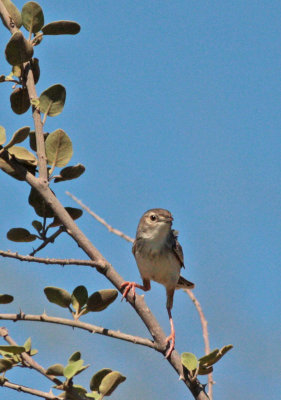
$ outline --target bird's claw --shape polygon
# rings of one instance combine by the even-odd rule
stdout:
[[[121,284],[121,288],[125,288],[124,292],[123,293],[121,301],[123,301],[123,300],[125,297],[127,301],[127,295],[132,288],[132,294],[134,298],[135,296],[135,289],[137,285],[136,282],[132,282],[126,281],[125,282]]]
[[[169,349],[168,349],[165,357],[166,359],[170,357],[171,354],[175,347],[175,335],[176,334],[172,333],[166,338],[166,344],[170,343]],[[171,342],[171,343],[168,342],[172,341]]]

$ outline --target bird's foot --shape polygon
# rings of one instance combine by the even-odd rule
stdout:
[[[170,345],[168,349],[165,357],[166,359],[170,357],[171,354],[175,347],[175,334],[176,333],[172,332],[171,333],[166,339],[166,343]]]
[[[135,288],[140,286],[135,282],[124,281],[126,282],[122,283],[121,288],[125,288],[123,293],[121,301],[125,298],[127,298],[127,295],[132,288],[132,294],[134,298],[135,296]]]

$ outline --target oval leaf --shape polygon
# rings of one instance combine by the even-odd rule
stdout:
[[[83,366],[83,362],[85,362],[81,359],[74,362],[69,363],[64,369],[64,376],[69,379],[70,379],[74,376],[80,371]]]
[[[72,35],[76,34],[80,32],[80,25],[77,23],[73,21],[56,21],[50,23],[46,25],[42,28],[42,32],[46,35],[55,35],[72,34]]]
[[[68,360],[68,363],[75,362],[81,359],[81,352],[79,351],[77,351],[73,353]]]
[[[31,337],[29,337],[25,342],[23,346],[24,347],[26,352],[30,352],[31,348]]]
[[[71,296],[69,292],[63,289],[55,287],[47,287],[43,290],[46,296],[49,301],[60,306],[64,308],[68,308],[70,306],[71,302]]]
[[[12,368],[13,366],[13,361],[6,359],[0,359],[0,373],[2,373]]]
[[[47,375],[62,376],[63,376],[64,366],[61,364],[55,364],[48,367],[48,369],[46,371]]]
[[[65,207],[65,209],[69,214],[72,218],[74,220],[80,218],[83,213],[84,212],[80,209],[69,207]],[[63,225],[59,218],[56,216],[55,215],[53,222],[48,226],[51,227],[55,227]]]
[[[198,359],[200,366],[205,364],[208,365],[212,365],[214,363],[219,352],[219,349],[216,349],[214,350],[208,354]]]
[[[36,220],[32,221],[32,226],[36,229],[39,234],[43,228],[43,226],[41,222]]]
[[[1,352],[5,352],[6,354],[10,354],[15,355],[20,354],[24,352],[25,352],[25,348],[22,346],[10,346],[2,345],[4,346],[0,346],[0,350]]]
[[[60,171],[60,176],[56,178],[55,178],[54,182],[56,183],[62,181],[70,180],[75,179],[82,175],[84,173],[85,169],[85,168],[82,164],[78,164],[74,166],[70,166],[65,168]]]
[[[35,155],[30,152],[25,148],[20,146],[13,146],[8,149],[9,153],[9,154],[14,155],[17,160],[25,164],[27,164],[33,166],[37,165],[37,160],[35,156]]]
[[[32,58],[31,62],[30,60],[30,65],[33,73],[34,81],[35,85],[39,80],[40,76],[40,71],[39,62],[38,58]]]
[[[10,101],[12,110],[17,114],[19,115],[24,113],[28,110],[30,106],[30,102],[28,92],[26,88],[22,89],[23,88],[16,88],[12,93],[10,96]]]
[[[13,135],[12,139],[11,140],[5,147],[7,149],[11,147],[16,144],[23,142],[29,135],[30,129],[31,128],[27,126],[17,130]]]
[[[59,167],[65,166],[70,160],[72,156],[73,152],[72,147],[72,143],[70,139],[66,133],[62,129],[58,129],[51,133],[47,138],[45,143],[46,151],[47,161],[49,165],[54,165]]]
[[[93,391],[99,391],[99,387],[101,383],[101,382],[105,376],[111,372],[112,372],[112,370],[108,368],[104,368],[100,370],[95,374],[93,375],[90,381],[90,389]]]
[[[8,231],[7,236],[8,239],[15,242],[31,242],[35,240],[36,240],[37,237],[29,232],[29,231],[23,228],[13,228]]]
[[[80,312],[81,308],[85,305],[88,299],[88,293],[86,287],[81,285],[75,288],[71,296],[72,305],[76,311]]]
[[[21,15],[22,19],[22,23],[28,32],[36,33],[36,32],[40,31],[44,24],[44,17],[42,9],[38,3],[32,1],[27,3],[23,6]]]
[[[9,64],[14,65],[19,65],[30,60],[32,58],[33,54],[33,47],[31,43],[25,39],[21,31],[18,31],[13,34],[8,43],[5,50],[5,55],[7,60]]]
[[[105,290],[101,290],[94,293],[89,297],[87,302],[86,311],[98,312],[103,310],[107,308],[117,297],[119,292],[115,289],[103,289]]]
[[[212,366],[208,367],[201,366],[201,363],[199,366],[198,375],[207,375],[213,372],[213,368]]]
[[[39,193],[36,189],[32,188],[28,199],[29,203],[34,209],[37,215],[41,217],[51,218],[54,217],[54,213],[50,206],[45,202]]]
[[[9,0],[2,0],[2,2],[7,10],[9,14],[15,23],[16,27],[19,28],[21,27],[22,23],[21,14],[17,7]]]
[[[0,304],[7,304],[11,303],[14,299],[14,297],[8,294],[0,294]]]
[[[0,145],[3,145],[5,143],[6,139],[6,131],[4,127],[2,126],[0,126]]]
[[[197,357],[194,354],[186,352],[181,354],[181,361],[184,366],[191,372],[197,369],[198,363]]]
[[[117,371],[112,371],[104,377],[99,387],[99,391],[102,395],[106,396],[110,396],[119,384],[126,380],[126,377],[122,375]]]
[[[43,91],[39,98],[40,104],[40,111],[45,114],[46,112],[48,116],[54,116],[58,115],[62,112],[65,102],[66,96],[66,92],[65,87],[59,84],[56,84]]]

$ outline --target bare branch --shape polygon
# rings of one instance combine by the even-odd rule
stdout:
[[[19,392],[22,392],[37,396],[37,397],[41,397],[45,399],[53,400],[60,399],[51,392],[47,393],[36,389],[30,388],[25,386],[10,382],[11,381],[6,381],[2,384],[0,384],[1,385],[8,388],[15,390]]]
[[[183,290],[186,292],[193,302],[198,312],[200,319],[202,327],[203,336],[205,347],[205,354],[209,354],[210,352],[210,348],[208,330],[208,323],[202,309],[201,305],[197,299],[192,291],[193,290],[185,289],[187,290]],[[213,399],[213,385],[214,383],[213,378],[213,374],[211,373],[209,374],[208,375],[208,395],[210,399],[211,400]]]
[[[110,225],[102,218],[91,210],[90,208],[83,204],[81,200],[80,200],[72,194],[70,192],[66,191],[66,194],[70,197],[86,211],[92,216],[99,222],[103,225],[112,233],[123,238],[124,239],[129,242],[134,242],[134,239],[125,234],[119,230],[114,228]]]
[[[48,258],[36,257],[29,255],[21,255],[16,252],[6,251],[4,251],[0,250],[0,256],[5,257],[16,259],[22,261],[40,263],[54,265],[60,265],[64,266],[67,265],[88,266],[95,268],[99,267],[102,268],[102,265],[98,264],[91,260],[68,259],[62,259]]]
[[[22,321],[43,322],[56,324],[68,326],[78,328],[87,331],[91,333],[95,333],[109,337],[122,340],[136,344],[142,345],[148,347],[153,348],[159,351],[162,351],[162,349],[158,348],[157,344],[149,339],[136,336],[113,330],[76,320],[67,319],[58,317],[54,317],[46,315],[45,313],[40,315],[34,315],[21,313],[19,314],[0,314],[0,320]]]

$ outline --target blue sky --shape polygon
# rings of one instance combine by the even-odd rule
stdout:
[[[38,94],[53,84],[60,83],[66,87],[67,97],[64,111],[60,116],[47,119],[46,131],[63,128],[72,139],[74,150],[71,166],[81,161],[86,167],[85,173],[79,180],[52,185],[64,206],[76,206],[64,193],[67,189],[117,228],[134,237],[139,217],[150,207],[168,208],[174,214],[174,228],[179,230],[187,267],[183,275],[196,283],[195,293],[202,305],[208,320],[212,349],[231,343],[235,346],[215,367],[214,400],[277,398],[280,366],[280,278],[280,66],[280,2],[240,1],[109,1],[57,2],[52,0],[40,2],[44,10],[46,23],[61,19],[75,20],[81,24],[81,33],[73,37],[46,37],[34,53],[40,59],[41,77],[37,87]],[[11,334],[20,344],[30,335],[40,352],[36,359],[45,366],[65,361],[72,352],[79,349],[91,369],[78,377],[85,386],[93,373],[104,366],[119,370],[128,378],[112,395],[112,399],[124,398],[149,399],[191,398],[168,364],[161,357],[148,349],[55,326],[6,322]],[[44,286],[60,286],[70,291],[82,283],[91,291],[112,287],[102,276],[87,268],[39,266],[1,259],[0,292],[15,294],[15,302],[6,308],[9,312],[41,313],[44,309],[51,315],[69,316],[62,310],[46,302],[43,292]],[[27,254],[32,249],[30,244],[19,245],[6,240],[6,231],[15,226],[30,228],[35,215],[27,203],[29,187],[1,173],[1,248]],[[125,279],[139,281],[139,274],[128,243],[108,232],[88,215],[84,214],[77,224]],[[176,328],[176,347],[179,352],[190,351],[201,357],[204,349],[199,319],[193,305],[183,292],[177,291],[173,311]],[[110,328],[145,336],[147,332],[128,305],[117,301],[103,313],[85,316],[84,320]],[[32,124],[31,114],[14,115],[9,106],[10,84],[1,84],[1,122],[9,136],[20,127]],[[162,286],[153,283],[151,292],[145,294],[146,301],[167,333],[170,329],[165,307],[165,292]],[[61,236],[58,241],[41,252],[41,256],[86,258],[70,238]],[[13,381],[47,390],[49,384],[27,371],[11,371],[8,377]],[[9,74],[10,68],[2,57],[0,74]],[[5,391],[5,399],[21,399],[23,395]],[[2,28],[1,53],[10,34]],[[19,8],[25,3],[16,1]]]

